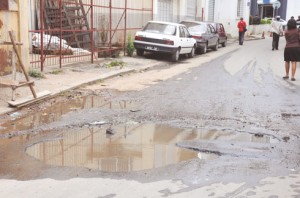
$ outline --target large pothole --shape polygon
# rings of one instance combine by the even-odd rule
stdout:
[[[169,125],[142,124],[131,122],[123,125],[113,126],[103,125],[99,126],[67,129],[61,132],[61,136],[54,140],[39,142],[27,148],[26,153],[48,165],[74,167],[82,167],[99,170],[107,172],[126,172],[143,170],[156,168],[174,164],[196,158],[203,160],[210,160],[215,159],[219,156],[208,152],[204,153],[182,148],[176,146],[176,143],[183,141],[200,139],[205,140],[243,141],[247,142],[266,143],[277,142],[274,138],[263,135],[256,135],[245,133],[241,133],[227,132],[215,130],[193,129],[183,129],[167,126]]]
[[[42,110],[38,110],[28,114],[24,115],[20,112],[15,112],[10,114],[11,120],[4,123],[0,125],[0,133],[4,134],[5,133],[16,131],[28,130],[42,125],[51,123],[60,120],[62,116],[70,112],[78,110],[96,108],[107,109],[111,109],[136,111],[137,107],[139,106],[138,101],[128,101],[124,100],[120,101],[109,101],[101,96],[96,96],[93,95],[89,96],[79,96],[69,100],[65,101],[56,102],[50,106]]]

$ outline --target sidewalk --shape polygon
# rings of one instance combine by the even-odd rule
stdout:
[[[82,85],[94,82],[103,80],[120,75],[127,73],[136,71],[140,71],[157,66],[161,65],[166,63],[159,60],[141,58],[137,57],[121,57],[117,58],[111,58],[103,59],[93,64],[86,62],[63,66],[60,69],[59,66],[53,66],[45,67],[45,71],[43,73],[46,78],[42,79],[31,78],[35,83],[34,87],[37,94],[38,93],[46,90],[52,93],[44,99],[55,96],[62,92],[77,88]],[[8,103],[11,99],[12,95],[12,90],[8,87],[0,87],[1,90],[0,95],[0,115],[11,112],[17,110],[17,108],[10,107]],[[29,87],[22,87],[17,89],[16,94],[16,99],[24,98],[32,96],[32,94]],[[108,67],[109,62],[110,63],[114,61],[121,62],[125,63],[123,67],[118,66],[112,67]],[[252,40],[256,40],[261,39],[260,35],[254,35],[256,36],[245,37],[246,41]],[[237,43],[237,38],[228,39],[228,43]]]
[[[44,99],[54,96],[62,92],[77,88],[78,87],[85,84],[91,83],[131,72],[140,71],[160,65],[164,62],[149,59],[134,57],[121,57],[119,58],[105,59],[100,61],[93,64],[89,63],[78,63],[70,65],[64,66],[61,69],[57,66],[46,67],[43,73],[46,78],[40,79],[31,78],[31,80],[34,80],[35,84],[34,88],[37,93],[47,90],[52,93]],[[0,115],[11,112],[16,110],[18,108],[13,108],[8,105],[8,101],[10,101],[12,96],[12,92],[11,88],[7,87],[1,87],[0,98]],[[16,90],[16,100],[33,95],[28,87],[21,87]],[[109,63],[114,62],[123,62],[125,66],[109,66]]]

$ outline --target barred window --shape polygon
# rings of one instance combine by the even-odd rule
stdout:
[[[211,0],[209,1],[208,10],[208,21],[209,21],[213,22],[214,20],[215,5],[215,0]]]
[[[238,0],[237,5],[237,16],[238,18],[243,17],[243,10],[244,4],[244,0]]]

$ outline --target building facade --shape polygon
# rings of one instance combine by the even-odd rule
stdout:
[[[162,21],[175,22],[179,22],[183,20],[202,20],[203,18],[203,0],[153,0],[154,17],[153,15],[154,20]]]
[[[250,14],[250,0],[225,0],[227,1],[221,0],[206,0],[203,2],[204,8],[205,6],[204,13],[204,21],[211,21],[223,23],[224,26],[228,34],[229,34],[235,38],[238,34],[237,28],[237,24],[242,16],[248,25]]]
[[[266,18],[264,17],[271,18],[278,15],[283,19],[288,20],[293,16],[296,18],[300,15],[300,1],[298,0],[257,0],[258,5],[259,15],[262,18]],[[279,1],[281,5],[278,9],[274,9],[273,7],[273,3],[276,1]]]
[[[27,24],[23,22],[28,20],[28,14],[29,10],[27,5],[27,1],[21,0],[1,0],[0,5],[0,43],[7,41],[11,41],[9,36],[8,31],[13,30],[15,35],[16,40],[23,43],[22,47],[20,47],[19,51],[24,65],[29,66],[29,61],[28,46],[29,48],[28,39],[28,28]],[[12,51],[12,46],[6,45],[0,45],[0,76],[9,73],[11,65],[9,63],[11,59],[10,55]]]

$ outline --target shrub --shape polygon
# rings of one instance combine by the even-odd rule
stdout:
[[[30,77],[37,78],[45,78],[45,77],[40,71],[34,70],[29,70],[29,72],[28,73]]]
[[[132,57],[133,54],[135,49],[133,44],[131,35],[129,35],[127,39],[126,51],[128,56]]]
[[[113,67],[120,66],[120,68],[124,68],[123,67],[126,63],[122,61],[113,61],[111,62],[107,65],[109,69],[110,68]]]

